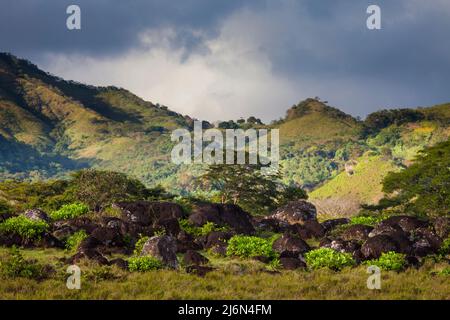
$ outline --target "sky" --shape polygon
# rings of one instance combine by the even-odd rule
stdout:
[[[30,60],[41,68],[63,78],[95,85],[113,85],[125,88],[147,100],[168,106],[172,110],[198,118],[212,121],[254,116],[269,121],[283,117],[287,109],[305,98],[317,96],[331,105],[355,116],[363,117],[377,109],[426,106],[450,101],[450,0],[179,0],[0,0],[0,51],[5,51]],[[73,3],[81,8],[81,30],[68,30],[66,26],[66,8]],[[377,4],[381,10],[381,30],[369,30],[366,25],[368,5]]]

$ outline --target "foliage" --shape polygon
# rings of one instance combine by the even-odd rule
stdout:
[[[70,193],[66,193],[68,185],[68,181],[62,180],[41,181],[37,182],[30,182],[10,180],[0,182],[0,193],[4,193],[9,200],[14,203],[14,211],[18,212],[34,208],[40,208],[48,212],[56,210],[63,205],[74,201]]]
[[[388,194],[386,198],[395,202],[404,205],[406,210],[430,216],[446,215],[450,206],[450,140],[428,148],[421,152],[412,165],[400,172],[388,174],[383,181],[383,191]]]
[[[88,237],[86,231],[82,230],[80,230],[67,238],[65,242],[65,246],[67,250],[72,251],[76,251],[81,242]]]
[[[383,110],[372,113],[367,116],[364,122],[365,126],[370,130],[378,130],[386,127],[390,125],[400,125],[409,122],[415,122],[424,118],[423,113],[417,110],[409,109],[391,109],[389,110]]]
[[[350,253],[341,253],[329,248],[320,248],[318,249],[312,250],[306,253],[305,256],[306,262],[309,268],[313,269],[328,268],[334,270],[340,270],[347,266],[351,266],[355,265],[355,261]]]
[[[16,234],[25,239],[32,240],[39,239],[42,234],[50,227],[45,221],[37,220],[32,220],[26,217],[21,215],[7,219],[0,224],[0,233],[11,233]]]
[[[138,240],[135,245],[135,248],[133,252],[135,256],[139,256],[141,254],[143,247],[145,244],[149,239],[149,237],[147,236],[141,236]]]
[[[380,217],[366,216],[357,216],[350,218],[350,223],[353,224],[360,224],[364,225],[373,226],[377,224],[382,221],[382,218]]]
[[[216,225],[212,222],[208,222],[203,225],[204,226],[199,227],[192,225],[188,219],[180,219],[179,222],[181,229],[188,233],[196,237],[200,236],[204,236],[214,231],[225,231],[228,229],[225,227],[220,227]]]
[[[77,203],[79,202],[76,203],[68,204],[61,207],[59,210],[55,211],[50,215],[53,220],[62,220],[76,218],[89,212],[89,207],[82,203]]]
[[[4,200],[0,199],[0,216],[9,214],[13,213],[13,208]]]
[[[378,259],[365,261],[365,264],[378,266],[379,267],[384,270],[400,271],[404,269],[406,265],[405,255],[390,251],[392,252],[382,253],[381,255]]]
[[[260,213],[269,211],[275,207],[279,196],[278,185],[279,174],[267,175],[261,173],[261,166],[248,164],[215,164],[209,166],[201,177],[201,181],[208,187],[214,190],[219,190],[222,203],[232,203],[237,204],[253,213]]]
[[[130,271],[135,272],[143,272],[157,270],[163,268],[163,263],[159,260],[156,258],[148,256],[143,256],[141,257],[132,257],[128,259],[128,267]]]
[[[450,254],[450,236],[443,241],[439,251],[439,253],[443,255]]]
[[[262,256],[267,257],[273,259],[277,257],[277,253],[273,250],[272,245],[273,241],[270,240],[252,236],[244,236],[236,235],[231,238],[228,243],[227,252],[227,256],[236,256],[244,258],[254,257],[258,256]]]
[[[44,267],[34,261],[25,260],[18,248],[14,247],[10,249],[9,257],[4,261],[0,262],[0,267],[1,273],[7,277],[12,278],[20,277],[34,279],[40,279],[44,277],[43,268]]]
[[[98,211],[116,201],[139,200],[153,196],[150,191],[138,180],[127,177],[125,174],[116,172],[89,169],[79,171],[73,174],[71,183],[75,197],[80,201],[89,205],[91,209]]]

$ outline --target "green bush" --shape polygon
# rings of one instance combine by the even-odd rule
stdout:
[[[71,203],[73,204],[68,204],[61,207],[59,210],[55,211],[50,215],[53,220],[62,220],[75,218],[85,214],[89,212],[89,210],[88,206],[82,203]]]
[[[445,255],[450,254],[450,237],[448,237],[448,238],[444,240],[439,251],[440,254]]]
[[[39,239],[42,234],[48,230],[49,226],[45,221],[40,221],[32,220],[24,216],[16,216],[18,217],[13,217],[6,220],[0,224],[0,233],[8,234],[12,233],[16,234],[25,239],[32,240]]]
[[[270,239],[265,239],[257,237],[251,236],[242,236],[236,235],[231,238],[228,243],[227,252],[227,256],[236,256],[244,258],[254,257],[259,256],[264,256],[273,259],[277,258],[277,254],[272,248],[272,244],[274,242]]]
[[[149,239],[149,237],[147,236],[141,236],[137,242],[136,242],[134,251],[133,252],[135,256],[139,256],[141,253],[144,245]]]
[[[208,222],[202,226],[200,227],[195,226],[190,223],[188,219],[181,219],[179,220],[180,228],[183,230],[189,234],[190,234],[197,237],[200,236],[204,236],[209,234],[210,232],[215,231],[225,231],[228,229],[225,227],[220,227],[216,225],[212,222]]]
[[[355,216],[350,219],[350,224],[360,224],[364,225],[373,226],[377,224],[382,221],[382,218],[381,217],[363,216]]]
[[[378,259],[366,261],[365,264],[370,265],[374,265],[379,267],[384,270],[400,271],[404,269],[406,265],[405,255],[391,251],[392,252],[382,253],[382,255]]]
[[[143,257],[133,257],[128,259],[128,267],[130,271],[135,272],[143,272],[161,269],[164,265],[161,261],[153,257],[145,256],[141,256]]]
[[[307,252],[305,255],[306,262],[309,268],[313,269],[328,268],[334,270],[340,270],[345,267],[355,265],[355,261],[350,253],[341,253],[329,248],[320,248]]]
[[[65,242],[65,246],[67,250],[72,251],[74,251],[78,249],[78,247],[82,241],[88,237],[87,233],[83,230],[80,230],[67,238]]]
[[[43,266],[33,261],[25,260],[17,247],[13,247],[10,252],[9,257],[4,262],[0,262],[0,269],[2,274],[7,277],[12,278],[21,277],[33,279],[40,279],[44,277]]]

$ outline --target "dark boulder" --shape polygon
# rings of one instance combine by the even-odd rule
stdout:
[[[408,233],[404,232],[402,228],[400,226],[396,225],[383,224],[379,223],[381,224],[376,225],[369,234],[368,236],[370,237],[374,237],[380,235],[389,235],[397,233],[402,233],[406,236],[408,236]]]
[[[285,233],[273,243],[273,249],[280,254],[288,255],[293,257],[297,257],[302,254],[310,250],[309,245],[303,240],[298,237]]]
[[[177,250],[177,243],[175,238],[166,234],[161,236],[155,236],[150,238],[143,246],[141,254],[143,256],[148,255],[157,258],[169,267],[174,269],[178,268],[178,262],[176,254]]]
[[[89,260],[94,261],[101,265],[109,265],[109,263],[108,259],[103,256],[98,250],[93,249],[81,250],[79,249],[77,253],[69,259],[69,260],[71,264],[79,263],[81,260],[85,259]]]
[[[57,230],[62,228],[65,227],[69,227],[75,232],[82,230],[87,231],[85,232],[89,234],[92,233],[94,229],[98,228],[100,225],[94,222],[90,219],[86,217],[79,217],[77,218],[65,220],[57,221],[53,223],[53,230]]]
[[[109,260],[109,265],[114,266],[116,266],[121,269],[126,270],[128,269],[128,264],[126,260],[119,258],[117,258],[110,261]]]
[[[179,224],[178,219],[173,218],[170,218],[166,219],[161,219],[157,220],[153,225],[154,230],[164,230],[166,234],[171,235],[175,237],[180,233],[181,229]]]
[[[281,207],[275,210],[269,217],[283,223],[288,225],[299,224],[303,224],[307,221],[317,221],[317,212],[316,208],[313,204],[308,202],[304,200],[299,200],[297,201],[292,201]]]
[[[193,265],[204,265],[208,263],[209,261],[208,259],[196,251],[190,250],[186,252],[183,257],[183,261],[186,266]]]
[[[219,246],[226,245],[228,240],[232,237],[232,234],[228,232],[220,231],[214,231],[209,233],[206,237],[206,241],[204,247],[205,249],[211,248],[215,246]]]
[[[200,277],[203,277],[208,273],[214,270],[214,268],[206,266],[192,265],[188,266],[185,269],[187,273],[196,275]]]
[[[176,240],[177,242],[177,252],[180,253],[184,253],[189,250],[200,250],[204,247],[203,246],[195,242],[193,236],[182,230],[178,233]]]
[[[412,248],[409,239],[400,233],[387,235],[385,234],[378,235],[370,238],[362,245],[361,250],[363,256],[367,259],[376,259],[380,257],[382,253],[384,253],[392,251],[400,253],[409,254]]]
[[[449,236],[450,232],[450,217],[437,217],[433,222],[433,226],[436,233],[440,238],[445,239]]]
[[[314,220],[308,220],[310,221],[306,221],[302,224],[297,224],[293,226],[296,228],[296,233],[303,239],[320,238],[324,236],[325,234],[325,230],[321,224],[318,221]]]
[[[350,223],[350,219],[346,218],[340,218],[336,219],[333,219],[327,220],[321,223],[322,227],[323,227],[325,232],[327,233],[331,231],[340,225],[344,225]]]
[[[284,269],[289,270],[293,270],[301,268],[303,269],[306,268],[306,263],[301,260],[297,258],[286,257],[282,257],[281,259],[280,257],[280,263],[283,268]]]
[[[226,204],[202,203],[196,205],[189,217],[189,221],[196,226],[202,226],[208,222],[211,222],[220,226],[228,226],[237,233],[246,234],[250,234],[255,231],[252,222],[251,216],[237,205]]]
[[[57,248],[61,249],[64,248],[64,243],[52,235],[53,234],[46,233],[45,234],[35,241],[34,245],[37,247],[44,248]]]
[[[177,204],[168,202],[157,202],[139,201],[134,202],[126,202],[114,203],[112,207],[119,209],[124,217],[126,221],[144,226],[149,226],[158,220],[163,220],[172,218],[179,219],[185,216],[185,215],[181,206]]]
[[[420,228],[415,230],[414,235],[415,240],[413,246],[413,250],[415,255],[421,257],[438,252],[442,244],[442,239],[438,236],[431,230],[427,228]]]
[[[54,231],[53,231],[52,235],[57,239],[60,241],[64,241],[65,240],[73,234],[75,233],[75,230],[69,226],[62,226],[62,227]]]
[[[340,234],[340,237],[344,240],[348,241],[352,240],[361,241],[366,241],[369,236],[369,234],[373,229],[374,228],[369,226],[358,224],[349,227]]]
[[[402,215],[403,216],[395,216],[388,218],[384,220],[379,223],[379,226],[387,226],[394,227],[398,226],[399,227],[405,232],[409,233],[416,229],[428,226],[428,222],[421,220],[420,219],[415,217]]]
[[[227,244],[222,244],[220,245],[216,245],[212,247],[209,249],[212,254],[222,257],[225,257],[227,254]]]
[[[101,245],[113,247],[118,246],[124,246],[125,244],[119,230],[105,227],[98,227],[91,233],[91,237],[97,240]]]
[[[346,241],[342,239],[334,239],[336,240],[322,241],[321,243],[321,247],[330,248],[338,252],[347,253],[354,253],[355,251],[359,250],[361,246],[360,245],[357,241],[353,240],[349,241]]]

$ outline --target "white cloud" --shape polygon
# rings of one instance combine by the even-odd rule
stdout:
[[[211,120],[222,119],[235,119],[252,115],[258,116],[268,120],[281,116],[279,106],[288,107],[297,101],[300,95],[294,84],[274,74],[271,62],[264,49],[268,38],[263,36],[265,22],[257,15],[245,11],[231,17],[224,22],[217,37],[209,39],[200,32],[195,30],[190,31],[194,37],[201,40],[203,50],[197,50],[187,55],[187,48],[175,46],[173,42],[177,40],[177,30],[170,28],[158,30],[148,30],[139,35],[141,46],[118,56],[101,58],[73,55],[49,54],[41,67],[62,77],[96,85],[113,85],[123,87],[147,100],[163,104],[178,112],[199,118]]]

